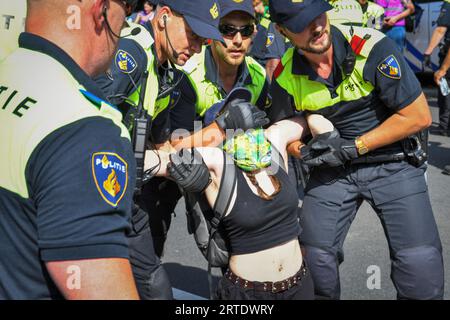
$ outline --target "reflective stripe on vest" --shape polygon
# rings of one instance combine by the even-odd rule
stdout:
[[[25,198],[29,197],[27,183],[25,174],[28,161],[36,147],[49,135],[61,128],[86,118],[95,117],[101,117],[109,119],[119,128],[123,138],[130,139],[128,131],[122,123],[122,114],[112,106],[87,91],[62,64],[46,54],[22,48],[18,48],[5,60],[0,65],[0,83],[4,90],[8,89],[16,95],[21,97],[18,102],[27,97],[34,103],[28,103],[30,107],[22,110],[23,114],[19,117],[8,110],[0,110],[0,155],[0,167],[4,169],[0,173],[0,186]],[[36,83],[23,82],[22,76],[31,70],[36,74]],[[12,93],[0,95],[0,99],[3,109],[10,103],[6,100]]]
[[[263,17],[260,22],[260,25],[264,27],[265,29],[269,29],[269,28],[271,21],[268,19],[264,17]]]
[[[144,50],[147,56],[147,69],[149,73],[148,79],[146,84],[146,88],[143,107],[152,118],[154,118],[165,109],[169,106],[170,100],[170,96],[157,100],[159,84],[158,80],[158,76],[156,72],[155,59],[152,51],[152,47],[154,40],[148,30],[140,24],[129,23],[129,27],[122,30],[122,35],[129,35],[133,29],[138,28],[142,30],[136,35],[131,35],[126,38],[136,41]],[[134,105],[138,105],[139,101],[139,95],[142,84],[139,84],[137,90],[134,90],[128,99],[134,103]]]
[[[206,74],[205,59],[206,47],[204,47],[201,53],[194,56],[191,59],[183,69],[186,73],[191,84],[195,91],[197,96],[196,109],[196,113],[201,116],[204,116],[205,112],[214,104],[224,98],[220,92],[216,84],[206,79]],[[258,100],[264,86],[266,78],[266,74],[265,69],[252,58],[247,56],[245,60],[252,82],[251,84],[245,86],[252,94],[252,98],[251,102],[255,105]]]
[[[335,105],[340,102],[349,101],[354,101],[367,96],[375,89],[370,82],[365,81],[363,77],[363,71],[368,56],[374,45],[384,37],[382,33],[372,29],[367,28],[353,27],[354,31],[354,35],[352,39],[349,31],[350,28],[346,26],[337,26],[349,43],[356,43],[357,49],[357,55],[355,67],[351,75],[345,78],[342,82],[336,89],[336,97],[333,98],[329,90],[325,84],[315,81],[310,80],[307,75],[295,75],[291,73],[292,68],[293,56],[295,48],[290,48],[282,58],[282,70],[276,80],[281,87],[283,88],[294,98],[295,108],[300,111],[304,110],[317,111]],[[367,33],[371,37],[366,41],[362,40]]]

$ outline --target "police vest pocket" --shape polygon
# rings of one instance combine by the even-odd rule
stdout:
[[[420,175],[421,176],[410,177],[406,179],[402,179],[399,181],[394,181],[389,184],[371,189],[370,192],[373,198],[375,205],[379,205],[410,196],[415,194],[422,193],[427,191],[427,185],[424,176]]]

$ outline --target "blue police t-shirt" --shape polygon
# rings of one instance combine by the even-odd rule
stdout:
[[[127,234],[130,230],[132,198],[135,181],[135,161],[129,139],[123,135],[123,128],[117,125],[112,118],[102,116],[92,101],[102,99],[102,94],[95,84],[64,51],[42,38],[29,34],[22,34],[20,41],[21,50],[17,55],[13,54],[8,59],[26,58],[21,68],[26,68],[27,72],[49,81],[44,83],[36,82],[37,92],[55,89],[66,93],[53,95],[26,92],[37,102],[30,110],[23,109],[20,120],[2,110],[2,117],[9,117],[23,127],[23,121],[41,130],[44,135],[30,151],[28,159],[15,158],[13,150],[8,155],[12,167],[5,169],[13,173],[13,162],[25,161],[25,166],[16,180],[24,179],[26,192],[18,192],[0,180],[0,299],[56,299],[62,297],[51,278],[45,266],[45,262],[111,258],[129,258]],[[27,83],[36,79],[24,79],[15,83],[17,92],[32,91]],[[28,143],[37,133],[25,127],[20,138]],[[45,129],[61,117],[65,124],[54,128]],[[72,94],[81,104],[65,101],[66,96]],[[53,113],[54,120],[42,119],[44,111]],[[5,124],[4,132],[14,132],[18,128]],[[7,77],[0,86],[10,87]],[[21,150],[28,147],[22,144],[13,147]],[[66,118],[72,113],[79,118],[75,119]],[[47,97],[54,102],[50,104],[43,102]],[[30,112],[37,112],[35,117],[30,117]],[[40,76],[45,70],[49,76]],[[105,111],[119,114],[117,110]],[[4,102],[4,96],[0,95],[0,101]],[[12,140],[20,137],[11,135]]]

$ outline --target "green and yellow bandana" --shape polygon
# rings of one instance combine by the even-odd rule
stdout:
[[[263,129],[261,128],[257,129],[248,130],[244,133],[235,136],[231,139],[227,140],[223,148],[225,152],[232,156],[235,163],[238,167],[245,171],[253,171],[271,166],[271,156],[272,152],[271,143],[265,138]]]

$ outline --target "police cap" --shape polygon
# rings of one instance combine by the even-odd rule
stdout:
[[[219,1],[221,13],[220,16],[222,18],[234,11],[241,11],[247,13],[252,17],[255,18],[255,13],[252,0],[221,0]]]
[[[269,8],[272,21],[280,25],[285,27],[292,32],[297,33],[301,32],[316,18],[323,13],[334,8],[325,0],[269,0]]]
[[[160,6],[167,6],[183,16],[189,26],[195,34],[203,38],[224,41],[218,29],[220,14],[220,8],[218,3],[214,0],[160,0],[158,4]]]

